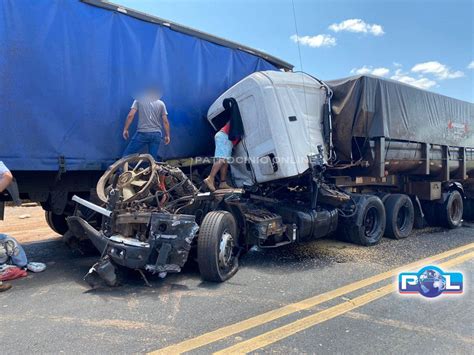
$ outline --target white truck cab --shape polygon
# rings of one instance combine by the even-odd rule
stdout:
[[[251,74],[224,92],[211,106],[208,112],[208,120],[216,130],[220,128],[216,126],[215,118],[224,111],[223,102],[225,98],[234,98],[238,104],[244,128],[244,136],[242,140],[234,149],[232,166],[232,172],[235,182],[238,186],[249,185],[297,176],[308,170],[308,155],[318,153],[318,145],[325,147],[322,129],[323,110],[327,97],[327,92],[322,84],[312,77],[303,73],[268,71],[263,71]]]

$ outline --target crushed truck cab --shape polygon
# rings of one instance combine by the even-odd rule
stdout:
[[[220,96],[210,107],[208,113],[208,120],[215,129],[219,129],[230,119],[223,108],[223,101],[227,98],[233,98],[237,101],[243,124],[245,135],[243,141],[234,149],[232,168],[232,175],[238,186],[255,183],[263,183],[269,181],[297,176],[308,170],[308,155],[318,153],[318,145],[325,146],[323,127],[323,121],[329,93],[329,88],[320,81],[304,73],[293,73],[264,71],[252,74],[233,86]],[[248,163],[252,169],[253,176],[249,176]]]

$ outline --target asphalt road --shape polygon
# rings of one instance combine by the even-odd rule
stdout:
[[[429,229],[420,231],[408,239],[399,241],[385,239],[376,247],[366,248],[331,240],[322,240],[309,244],[272,250],[252,250],[242,259],[240,271],[228,282],[221,284],[203,283],[197,270],[189,268],[180,274],[169,276],[165,279],[151,279],[152,287],[146,287],[138,275],[130,274],[122,287],[90,289],[82,279],[96,258],[74,254],[58,240],[25,244],[30,260],[46,262],[49,267],[45,272],[12,282],[14,287],[11,291],[0,294],[0,353],[143,353],[162,349],[163,353],[257,352],[298,353],[415,353],[422,354],[447,351],[452,353],[471,354],[474,343],[474,298],[471,284],[474,267],[474,224],[466,224],[458,230]],[[446,295],[430,300],[418,295],[402,296],[393,287],[399,270],[414,271],[431,264],[442,265],[447,271],[460,270],[465,275],[465,292],[461,295]],[[407,267],[402,266],[433,256],[433,258]]]

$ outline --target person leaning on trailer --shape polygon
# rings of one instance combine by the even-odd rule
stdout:
[[[0,162],[0,193],[1,193],[10,185],[13,180],[13,176],[9,170],[1,160]],[[0,283],[0,292],[3,292],[8,290],[12,287],[11,284],[6,283],[4,284],[1,280]]]

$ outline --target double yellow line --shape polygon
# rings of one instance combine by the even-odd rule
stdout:
[[[328,292],[264,313],[182,342],[156,351],[151,354],[175,354],[187,352],[215,342],[297,312],[302,310],[306,310],[333,299],[388,279],[395,277],[401,272],[410,271],[420,267],[435,263],[449,257],[469,250],[474,248],[474,242],[464,246],[444,252],[359,281],[350,284]],[[303,318],[250,339],[240,342],[217,353],[247,353],[263,347],[285,338],[303,330],[338,316],[387,295],[395,290],[395,285],[391,283],[385,286],[343,303],[337,305]],[[447,268],[457,265],[474,258],[474,251],[465,254],[441,264],[439,266]]]

